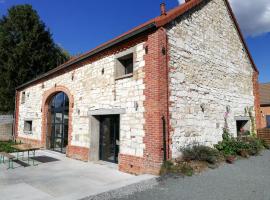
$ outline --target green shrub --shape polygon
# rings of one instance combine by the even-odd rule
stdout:
[[[264,147],[264,148],[269,150],[270,148],[270,146],[265,140],[261,139],[261,142]]]
[[[187,161],[194,160],[201,161],[205,161],[211,164],[215,164],[219,159],[220,157],[220,153],[216,149],[209,147],[201,145],[195,145],[195,146],[182,149],[183,157],[184,160]]]
[[[264,147],[264,146],[261,140],[257,138],[253,137],[248,137],[244,140],[240,138],[235,138],[231,137],[228,133],[224,133],[223,136],[223,141],[219,142],[216,146],[215,144],[215,148],[221,152],[226,156],[231,155],[241,155],[239,156],[247,157],[246,152],[250,155],[258,155]]]
[[[224,141],[220,142],[216,145],[215,144],[215,148],[221,152],[225,155],[239,155],[239,154],[242,150],[246,150],[250,148],[249,147],[245,142],[235,139],[236,138],[232,138],[228,140],[222,140]]]
[[[247,142],[249,147],[248,149],[248,153],[251,155],[258,155],[264,148],[264,146],[261,140],[257,138],[253,137],[249,137],[251,138],[248,138]]]
[[[13,141],[3,142],[0,141],[0,152],[5,152],[10,153],[14,152],[14,150],[11,146],[15,144]]]

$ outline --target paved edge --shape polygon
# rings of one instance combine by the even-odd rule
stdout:
[[[150,189],[151,189],[155,186],[158,185],[158,177],[155,177],[148,180],[146,180],[136,183],[125,186],[117,189],[106,192],[101,193],[96,195],[92,195],[81,199],[79,200],[106,200],[117,199],[121,198],[126,197],[135,193],[144,191]]]

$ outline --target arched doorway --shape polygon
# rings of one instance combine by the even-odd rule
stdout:
[[[48,110],[47,131],[47,148],[58,152],[65,153],[66,153],[66,148],[68,144],[68,136],[69,114],[69,99],[67,95],[63,92],[58,92],[52,97],[48,106]]]

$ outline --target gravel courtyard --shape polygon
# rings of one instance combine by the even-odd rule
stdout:
[[[215,170],[209,170],[199,175],[194,175],[196,176],[182,178],[182,177],[177,178],[173,177],[161,179],[159,185],[150,190],[149,190],[126,197],[125,199],[132,200],[138,199],[143,200],[157,200],[155,199],[164,200],[270,200],[270,151],[265,151],[261,156],[253,157],[249,159],[239,160],[235,164],[231,165],[226,164]]]

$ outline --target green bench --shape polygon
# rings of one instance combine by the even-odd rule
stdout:
[[[8,153],[4,152],[0,152],[0,164],[3,163],[4,165],[5,161],[5,158],[9,159],[8,160],[8,169],[14,169],[13,164],[13,162],[15,158],[16,157]]]

